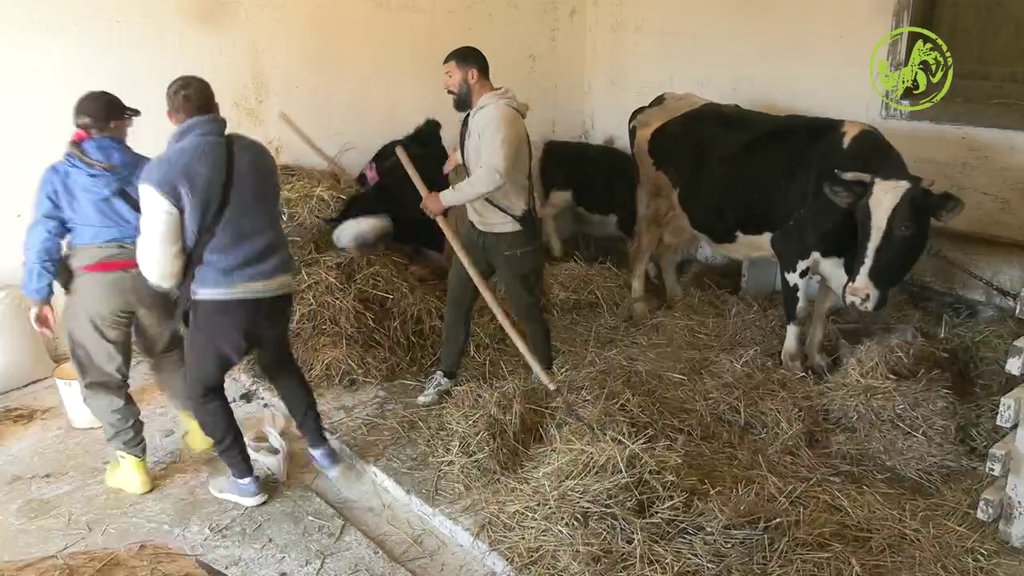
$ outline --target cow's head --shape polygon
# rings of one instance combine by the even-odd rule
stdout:
[[[411,156],[415,149],[431,157],[439,158],[442,166],[447,159],[447,152],[441,136],[441,124],[436,119],[428,118],[411,132],[402,138],[391,141],[380,147],[356,177],[356,182],[361,189],[365,189],[377,183],[380,179],[380,167],[385,163],[397,158],[395,151],[396,145],[401,144]],[[422,175],[425,180],[427,175]]]
[[[941,222],[946,222],[956,217],[964,208],[964,201],[949,192],[934,193],[930,188],[930,184],[915,176],[903,178],[885,178],[858,172],[845,172],[836,170],[836,177],[825,183],[825,191],[829,198],[840,206],[854,211],[858,227],[856,257],[847,263],[848,280],[843,292],[845,303],[864,311],[879,310],[885,306],[889,291],[906,276],[922,254],[927,244],[932,219]]]

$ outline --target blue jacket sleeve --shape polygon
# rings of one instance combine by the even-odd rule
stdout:
[[[58,200],[59,176],[55,167],[51,167],[44,174],[37,193],[34,218],[27,231],[24,252],[24,275],[22,288],[25,296],[35,304],[47,303],[51,299],[57,266],[61,256],[61,243],[69,230]]]

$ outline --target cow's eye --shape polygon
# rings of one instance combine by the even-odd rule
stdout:
[[[909,223],[903,223],[899,225],[898,224],[897,233],[901,235],[909,235],[913,230],[913,226]]]

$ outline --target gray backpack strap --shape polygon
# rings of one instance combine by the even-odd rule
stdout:
[[[177,311],[179,318],[187,328],[189,317],[189,310],[191,306],[191,286],[196,270],[201,264],[205,250],[208,245],[221,221],[229,203],[230,194],[233,183],[234,165],[234,145],[230,135],[225,135],[225,174],[220,197],[211,216],[205,224],[200,226],[194,246],[186,256],[183,280],[179,291]]]

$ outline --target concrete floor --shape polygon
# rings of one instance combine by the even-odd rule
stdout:
[[[149,384],[143,367],[132,392],[142,409],[155,488],[150,494],[135,496],[108,489],[102,482],[103,471],[110,454],[100,430],[77,430],[68,425],[55,384],[49,379],[0,396],[0,563],[93,549],[117,549],[141,542],[160,541],[188,552],[230,575],[313,575],[322,574],[391,576],[408,573],[322,499],[312,487],[318,480],[304,449],[289,438],[292,454],[287,483],[273,485],[269,503],[249,510],[214,498],[207,490],[208,475],[224,469],[214,454],[194,455],[181,449],[176,417],[154,384]],[[251,382],[234,380],[227,388],[244,431],[258,427],[263,412]]]

